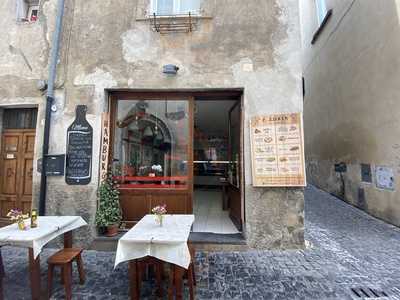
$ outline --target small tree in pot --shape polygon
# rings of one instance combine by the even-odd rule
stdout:
[[[122,216],[119,199],[119,192],[116,184],[112,179],[112,175],[108,173],[107,177],[101,184],[98,191],[99,203],[97,211],[95,220],[96,224],[99,228],[107,228],[106,236],[114,236],[118,234],[118,228],[120,223],[122,219]]]

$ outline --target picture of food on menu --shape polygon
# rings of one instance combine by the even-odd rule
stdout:
[[[251,121],[251,142],[252,154],[253,186],[305,186],[305,175],[304,152],[303,140],[302,117],[301,113],[291,113],[287,114],[279,114],[254,117]]]

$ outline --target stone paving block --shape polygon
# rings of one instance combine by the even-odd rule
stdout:
[[[308,187],[305,194],[306,198],[305,238],[312,246],[305,250],[273,251],[219,252],[214,253],[200,252],[196,254],[196,272],[197,278],[196,299],[243,299],[257,300],[292,299],[318,300],[331,299],[345,300],[356,299],[350,289],[356,287],[370,287],[385,291],[390,296],[386,299],[400,299],[400,229],[376,219],[353,207],[313,187]],[[105,299],[120,300],[129,298],[128,279],[128,268],[126,263],[113,270],[115,254],[107,252],[84,251],[83,258],[88,280],[82,287],[78,283],[78,278],[75,270],[73,290],[74,299],[94,300]],[[26,250],[4,247],[2,251],[6,270],[5,287],[6,300],[30,299]],[[143,282],[142,299],[155,299],[155,284],[153,278]],[[44,289],[46,281],[46,260],[55,250],[46,248],[41,255],[42,281]],[[64,299],[63,287],[55,280],[53,299]],[[185,287],[185,299],[188,299],[188,289]]]

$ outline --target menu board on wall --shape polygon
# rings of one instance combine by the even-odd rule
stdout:
[[[87,107],[84,105],[78,105],[76,109],[76,119],[69,127],[67,131],[67,144],[66,167],[66,175],[65,180],[68,185],[85,185],[89,184],[91,180],[92,160],[93,129],[86,119],[86,115]]]
[[[306,186],[305,171],[302,117],[301,113],[287,113],[253,117],[250,125],[251,135],[252,163],[252,168],[253,186],[260,187],[275,187]]]

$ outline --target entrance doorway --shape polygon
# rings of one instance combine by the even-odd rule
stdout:
[[[195,100],[194,125],[194,179],[193,211],[195,215],[194,232],[203,232],[219,234],[238,234],[241,230],[241,206],[240,183],[240,127],[241,117],[239,100]]]
[[[10,209],[19,209],[26,213],[30,212],[32,203],[32,190],[33,162],[36,128],[37,112],[37,108],[25,108],[21,109],[3,109],[3,115],[1,141],[0,168],[0,218],[5,218]]]
[[[109,160],[113,178],[119,185],[121,206],[123,217],[123,226],[129,228],[133,226],[157,205],[166,204],[168,213],[175,214],[195,214],[194,231],[216,233],[237,233],[241,231],[244,217],[242,186],[243,177],[241,172],[242,150],[242,129],[241,102],[242,90],[224,91],[145,91],[111,91],[110,96],[110,112],[111,138]],[[214,220],[223,222],[213,227]],[[206,222],[205,217],[212,214],[214,219],[208,217]]]

